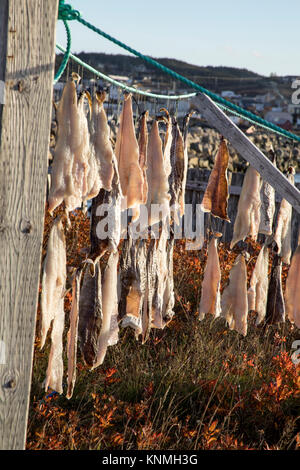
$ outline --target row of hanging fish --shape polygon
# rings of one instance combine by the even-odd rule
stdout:
[[[76,84],[79,78],[75,73],[72,78],[65,86],[56,111],[58,130],[53,162],[51,184],[48,201],[50,214],[63,202],[65,207],[65,216],[59,216],[54,220],[49,237],[42,278],[41,313],[41,349],[44,345],[48,331],[52,323],[51,347],[45,385],[61,393],[63,389],[63,334],[65,322],[64,301],[66,290],[66,248],[63,221],[64,217],[68,226],[68,213],[81,205],[85,200],[92,199],[90,223],[90,245],[85,263],[74,271],[72,281],[72,301],[67,338],[67,398],[72,397],[76,376],[77,341],[80,347],[85,364],[92,369],[102,364],[108,347],[118,342],[119,324],[132,327],[144,343],[147,339],[151,328],[163,328],[172,319],[174,303],[173,276],[173,254],[174,240],[172,225],[176,219],[184,214],[184,197],[187,168],[187,152],[186,141],[189,116],[185,120],[182,133],[175,118],[171,118],[167,110],[162,108],[162,114],[153,120],[149,136],[147,127],[148,111],[142,114],[140,120],[139,139],[136,138],[133,117],[131,95],[125,96],[114,150],[110,137],[110,131],[104,107],[105,92],[96,92],[92,98],[84,91],[77,100]],[[121,214],[131,208],[131,226],[141,224],[140,211],[147,209],[146,227],[158,225],[159,238],[150,240],[132,237],[130,230],[123,243],[120,260],[118,250],[122,234]],[[161,121],[166,125],[165,139],[162,143],[158,127]],[[152,204],[158,204],[161,210],[157,213],[151,213]],[[163,222],[171,222],[171,237]],[[86,110],[85,101],[86,97],[89,105],[89,119]],[[106,234],[105,238],[99,235],[99,230]],[[104,230],[108,223],[109,231]]]

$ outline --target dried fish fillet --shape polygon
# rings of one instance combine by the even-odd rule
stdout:
[[[173,212],[173,215],[177,224],[179,223],[178,210],[180,215],[183,215],[184,207],[182,207],[182,201],[183,185],[186,166],[186,157],[184,141],[176,119],[173,116],[172,123],[172,140],[170,157],[171,163],[171,172],[169,176],[169,191],[171,196],[170,205]]]
[[[204,212],[211,212],[213,216],[218,217],[225,220],[230,221],[227,214],[228,190],[227,171],[229,155],[225,139],[222,138],[215,160],[214,166],[210,174],[207,186],[203,198],[201,206]]]
[[[147,119],[150,112],[146,111],[141,115],[140,124],[140,129],[138,142],[139,148],[139,164],[141,169],[143,173],[143,199],[142,203],[145,204],[147,203],[148,194],[147,169],[147,158],[148,136]]]
[[[41,339],[40,348],[43,348],[49,328],[56,315],[60,315],[63,308],[63,300],[65,288],[66,276],[66,252],[64,231],[62,221],[58,216],[54,221],[53,225],[51,229],[47,246],[47,253],[44,263],[42,279],[41,308]]]
[[[68,368],[68,383],[67,394],[66,396],[69,400],[72,396],[76,378],[77,347],[78,331],[79,309],[80,283],[82,272],[81,268],[78,268],[75,273],[72,284],[72,304],[70,314],[70,325],[69,330],[67,336],[67,346]]]
[[[115,333],[112,329],[112,325],[114,322],[113,318],[118,314],[117,276],[117,268],[119,256],[117,251],[114,253],[110,254],[107,264],[104,271],[102,285],[102,311],[103,319],[98,342],[97,359],[93,366],[93,368],[97,367],[103,363],[110,341]]]
[[[248,290],[248,305],[249,311],[256,311],[258,315],[256,321],[256,325],[258,325],[265,319],[267,302],[268,282],[269,251],[268,247],[265,244],[261,249],[259,254],[254,268],[252,274],[250,281],[250,287]]]
[[[273,241],[274,239],[273,247],[277,254],[282,257],[282,262],[289,264],[291,255],[291,230],[292,208],[291,204],[287,202],[284,198],[281,202],[280,207],[277,218],[276,226]],[[290,168],[287,177],[291,184],[294,184],[294,178],[295,170],[292,168]]]
[[[282,288],[282,262],[280,256],[274,255],[272,266],[270,279],[269,283],[268,292],[266,314],[266,323],[273,324],[285,321],[285,308],[283,295]]]
[[[123,107],[120,119],[120,124],[117,135],[115,153],[117,158],[121,187],[123,195],[126,199],[123,200],[123,209],[130,208],[135,209],[133,217],[133,221],[137,220],[139,216],[139,206],[143,203],[144,195],[144,182],[143,173],[139,164],[139,148],[135,133],[133,118],[131,94],[124,97]]]
[[[207,258],[201,292],[201,297],[199,309],[199,320],[203,320],[206,313],[213,315],[214,317],[218,317],[221,312],[221,300],[220,293],[221,273],[217,245],[217,240],[221,234],[217,233],[211,240],[208,247]]]
[[[154,120],[152,126],[149,137],[148,148],[148,166],[147,170],[148,190],[148,198],[147,202],[148,216],[148,224],[152,225],[166,218],[169,214],[169,202],[170,200],[168,179],[165,170],[164,163],[164,159],[162,151],[162,142],[159,133],[158,124],[157,120]],[[154,210],[158,207],[153,205],[160,205],[160,211]]]
[[[229,284],[223,292],[221,301],[222,315],[228,323],[230,329],[234,329],[244,336],[247,334],[247,320],[248,310],[247,287],[247,272],[244,254],[240,254],[237,258],[230,272],[229,280]]]
[[[102,327],[102,303],[101,280],[101,271],[99,261],[96,261],[93,268],[94,272],[92,273],[89,265],[87,265],[83,276],[83,280],[80,292],[79,307],[79,314],[78,335],[83,359],[87,366],[93,367],[97,357],[99,335]]]
[[[267,235],[271,235],[272,233],[273,220],[275,211],[275,190],[270,184],[265,181],[263,181],[261,188],[261,199],[260,218],[259,233]],[[276,167],[276,163],[275,154],[273,150],[269,150],[269,158]]]
[[[285,305],[286,313],[290,321],[300,328],[300,246],[299,244],[292,258],[290,266],[286,283],[285,300]]]
[[[172,120],[169,113],[166,108],[161,108],[160,111],[165,113],[165,115],[167,115],[162,118],[165,123],[166,127],[165,135],[164,140],[164,147],[163,151],[164,159],[164,164],[165,172],[168,179],[171,172],[171,156],[172,134]]]
[[[235,218],[233,237],[230,246],[231,250],[235,244],[249,236],[254,240],[256,240],[258,232],[260,220],[260,204],[261,206],[260,193],[261,181],[259,173],[251,166],[249,166],[246,171],[240,196],[238,204],[236,220]]]

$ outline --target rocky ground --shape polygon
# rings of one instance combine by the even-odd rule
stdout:
[[[189,150],[189,168],[204,168],[209,169],[213,167],[215,156],[218,149],[220,134],[213,129],[196,125],[190,128],[188,140]],[[295,142],[272,133],[269,134],[260,130],[254,130],[254,133],[247,135],[259,149],[266,154],[272,145],[275,152],[277,165],[281,171],[285,171],[291,164],[298,172],[300,167],[300,146]],[[229,143],[228,146],[231,158],[229,165],[229,170],[236,172],[243,172],[247,164]]]

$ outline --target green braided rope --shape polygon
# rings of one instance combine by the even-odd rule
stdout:
[[[127,91],[145,96],[152,98],[161,99],[166,100],[164,99],[175,100],[181,100],[190,98],[195,97],[196,93],[185,94],[181,95],[166,95],[156,94],[137,89],[137,88],[126,85],[100,72],[94,68],[71,53],[70,54],[70,58],[80,65],[84,67],[95,75],[109,82],[118,87],[122,88]],[[65,52],[65,49],[61,45],[57,44],[55,45],[60,51]]]
[[[67,47],[61,64],[54,78],[54,84],[56,84],[62,75],[65,69],[68,62],[70,56],[71,44],[71,34],[69,26],[67,22],[67,20],[63,19],[63,22],[66,30],[67,38]]]
[[[266,128],[286,137],[300,142],[300,137],[290,132],[285,130],[274,124],[269,122],[253,113],[242,108],[213,93],[201,86],[172,70],[149,57],[144,55],[109,35],[82,18],[81,14],[78,10],[74,10],[70,5],[65,5],[63,0],[61,0],[59,6],[63,16],[66,15],[71,20],[76,20],[88,28],[136,56],[159,69],[163,72],[182,82],[198,91],[203,93],[210,97],[214,101],[229,111],[233,111],[237,115],[242,118],[254,123],[262,127]]]

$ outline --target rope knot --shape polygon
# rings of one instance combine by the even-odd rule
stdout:
[[[81,15],[80,11],[74,9],[71,5],[67,4],[64,4],[65,0],[61,0],[59,1],[58,18],[59,20],[63,20],[67,21],[80,19]]]

